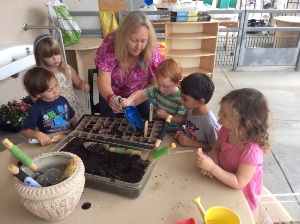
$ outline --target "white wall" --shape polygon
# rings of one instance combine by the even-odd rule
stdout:
[[[69,11],[98,11],[98,0],[63,0],[62,2],[68,6]],[[75,21],[76,21],[81,29],[99,29],[101,28],[100,24],[99,17],[92,16],[88,16],[82,17],[83,16],[78,17],[74,16]]]
[[[42,30],[31,30],[23,31],[23,24],[26,23],[29,25],[42,26],[48,26],[48,13],[46,4],[47,0],[0,0],[0,25],[2,32],[1,31],[0,45],[9,43],[22,44],[32,44],[37,36],[45,33],[49,33],[48,29]],[[17,79],[9,77],[9,78],[0,81],[0,105],[5,104],[9,101],[14,100],[18,100],[27,95],[22,83],[22,79],[26,71],[22,71]],[[98,10],[98,0],[70,0],[62,2],[67,4],[70,10],[79,11],[84,9],[89,10]],[[66,3],[70,1],[70,4]]]
[[[47,7],[46,9],[45,1],[41,0],[1,0],[0,15],[0,21],[1,33],[0,44],[12,43],[21,44],[33,44],[34,39],[39,35],[43,33],[47,32],[47,30],[32,30],[24,31],[22,26],[25,22],[29,25],[39,25],[43,26],[48,24]],[[15,79],[13,78],[8,78],[4,80],[0,81],[0,105],[12,100],[18,100],[22,98],[27,95],[23,87],[22,82],[22,78],[25,72],[21,72],[19,77]]]
[[[1,32],[0,45],[8,43],[25,44],[33,44],[35,38],[39,35],[50,32],[47,30],[31,30],[23,31],[23,24],[26,23],[29,25],[42,26],[48,26],[48,13],[46,5],[47,0],[0,0],[0,22]],[[4,104],[12,100],[18,100],[27,95],[22,84],[22,79],[26,71],[21,71],[19,77],[15,79],[10,77],[4,80],[0,81],[0,105]],[[67,5],[70,11],[98,11],[98,0],[63,0],[62,2]],[[78,21],[79,25],[82,29],[93,29],[100,28],[100,23],[99,18],[88,18],[88,17]],[[144,0],[132,0],[134,10],[138,10],[140,6],[144,5]],[[127,0],[127,9],[131,10],[131,0]]]
[[[63,3],[67,5],[70,11],[99,11],[98,8],[98,0],[63,0]],[[99,22],[99,17],[91,16],[81,17],[83,16],[74,16],[74,18],[78,24],[81,29],[101,29],[100,20]],[[127,0],[127,10],[130,11],[131,9],[135,10],[139,10],[140,7],[145,5],[144,0]],[[132,1],[132,6],[131,4]]]

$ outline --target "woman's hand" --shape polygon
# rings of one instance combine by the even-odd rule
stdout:
[[[113,95],[110,96],[108,100],[109,107],[113,110],[113,113],[124,113],[124,110],[121,104],[121,99],[123,99],[119,96],[117,96],[113,94]]]
[[[134,106],[133,102],[130,100],[128,99],[130,98],[122,98],[121,102],[121,106],[123,107],[132,106],[130,105]]]

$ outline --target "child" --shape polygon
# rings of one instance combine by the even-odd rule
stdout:
[[[165,120],[171,113],[172,117],[171,123],[182,124],[185,122],[186,111],[180,102],[180,91],[178,87],[181,79],[182,79],[182,69],[179,63],[175,59],[169,58],[161,62],[158,67],[156,71],[156,79],[157,85],[143,90],[136,91],[130,95],[127,99],[123,98],[121,103],[123,107],[130,105],[135,105],[135,101],[139,100],[146,97],[148,99],[153,97],[153,110],[155,111],[154,118],[160,118]],[[176,127],[172,126],[178,130],[178,125],[177,124]],[[168,131],[172,131],[169,128]]]
[[[214,90],[214,84],[210,77],[203,73],[193,73],[184,78],[181,83],[181,100],[182,104],[188,111],[186,119],[186,124],[184,130],[176,132],[175,137],[179,142],[180,145],[201,148],[206,152],[209,152],[214,144],[217,138],[217,131],[221,128],[211,110],[208,108],[207,104],[210,100],[213,94]]]
[[[252,211],[254,211],[257,205],[256,204],[255,196],[260,194],[263,186],[263,169],[262,171],[263,155],[269,150],[268,117],[269,110],[266,98],[262,93],[255,89],[249,88],[245,88],[232,91],[222,98],[220,104],[221,108],[219,114],[219,122],[223,125],[218,133],[218,138],[211,152],[211,158],[204,154],[200,153],[196,153],[196,166],[200,168],[202,174],[215,177],[224,183],[236,189],[241,189]]]
[[[62,55],[62,51],[60,45],[52,36],[46,35],[41,36],[37,37],[34,43],[34,53],[37,66],[45,67],[52,71],[55,75],[59,85],[61,88],[61,95],[67,99],[71,106],[75,111],[76,117],[78,121],[83,115],[89,112],[81,105],[78,97],[73,89],[73,84],[79,89],[86,93],[90,92],[90,87],[86,82],[82,81],[76,72],[71,66],[66,64]]]
[[[47,145],[52,143],[51,138],[46,134],[49,134],[64,130],[69,129],[75,125],[77,121],[75,117],[75,113],[65,97],[60,96],[60,88],[53,72],[43,67],[36,67],[27,71],[25,75],[23,80],[26,90],[29,94],[37,99],[30,109],[27,117],[24,122],[22,133],[25,137],[30,138],[35,138],[39,141],[41,145]],[[38,127],[38,130],[35,129]]]

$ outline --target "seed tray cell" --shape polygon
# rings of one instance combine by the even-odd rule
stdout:
[[[84,115],[70,134],[70,136],[75,137],[80,137],[111,142],[115,142],[119,144],[125,145],[137,148],[150,149],[150,150],[154,149],[155,142],[161,130],[163,125],[163,121],[155,120],[149,123],[148,127],[148,132],[146,137],[144,137],[144,130],[134,131],[132,127],[126,118],[104,117],[99,116],[95,115]]]

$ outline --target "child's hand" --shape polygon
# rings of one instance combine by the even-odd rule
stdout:
[[[165,119],[169,116],[169,112],[168,114],[165,110],[159,109],[156,111],[156,115],[161,118]]]
[[[216,165],[212,159],[208,156],[205,154],[201,152],[196,152],[196,166],[202,170],[201,173],[208,176],[212,175],[212,171],[215,167]]]
[[[82,81],[80,85],[80,88],[83,92],[88,93],[89,93],[90,89],[90,88],[89,84],[88,84],[83,81]]]
[[[36,136],[36,138],[42,146],[48,145],[52,144],[52,139],[46,134],[42,132],[38,132]]]
[[[200,173],[211,178],[213,178],[213,175],[208,171],[204,169],[198,167]],[[202,148],[198,148],[197,153],[203,153]]]
[[[184,135],[184,132],[182,131],[177,131],[174,135],[175,139],[178,139],[180,135]]]
[[[129,98],[122,98],[121,103],[122,107],[126,107],[134,104],[131,103],[133,102],[127,99]]]
[[[178,141],[180,145],[185,146],[192,146],[193,144],[193,139],[192,139],[185,135],[185,133],[181,131],[179,131],[175,134],[177,134],[177,138],[175,137]]]
[[[210,173],[210,172],[203,169],[200,169],[201,174],[202,174],[211,178],[215,177]]]

